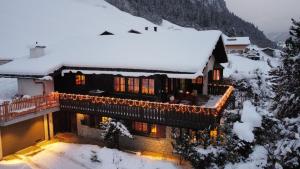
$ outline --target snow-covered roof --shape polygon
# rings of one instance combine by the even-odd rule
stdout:
[[[261,48],[262,51],[268,50],[275,51],[275,49],[268,47],[266,48]]]
[[[31,75],[42,76],[50,74],[63,66],[72,67],[106,68],[119,69],[135,69],[163,71],[177,72],[189,74],[193,74],[193,78],[201,75],[219,40],[221,39],[221,31],[165,31],[161,32],[155,32],[140,34],[134,34],[128,33],[116,35],[100,36],[69,38],[51,46],[47,46],[45,56],[37,58],[24,57],[18,58],[11,62],[4,65],[0,66],[0,74],[11,75]]]
[[[9,1],[0,1],[0,18],[1,22],[0,37],[0,56],[6,56],[12,58],[17,58],[11,62],[0,66],[0,74],[17,75],[31,75],[42,76],[47,75],[52,72],[63,66],[124,68],[137,69],[158,70],[182,72],[180,75],[184,74],[189,75],[201,70],[198,74],[202,74],[202,70],[214,48],[220,35],[220,31],[215,31],[199,32],[193,29],[180,27],[164,20],[161,25],[156,25],[142,18],[133,16],[116,8],[103,0],[92,1],[88,0],[53,0],[49,1],[31,0],[24,1],[16,0]],[[29,48],[36,42],[47,46],[46,51],[46,55],[40,58],[29,58]],[[105,31],[113,33],[115,35],[105,36],[98,36]],[[131,28],[143,34],[136,34],[128,33]],[[158,32],[153,32],[153,27],[158,27]],[[144,30],[146,26],[150,29],[148,31]]]
[[[225,45],[249,45],[251,44],[250,39],[249,37],[229,37],[223,34],[224,44]]]

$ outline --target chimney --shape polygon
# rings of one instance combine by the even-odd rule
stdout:
[[[145,30],[148,31],[148,27],[145,27]]]
[[[38,45],[37,41],[36,44],[36,46],[32,48],[30,48],[30,58],[37,58],[41,57],[45,55],[45,50],[46,46],[42,46]]]
[[[154,31],[157,32],[157,27],[154,27]]]

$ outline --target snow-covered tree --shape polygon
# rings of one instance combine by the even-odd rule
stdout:
[[[276,95],[274,99],[273,109],[274,109],[276,114],[281,118],[290,117],[298,117],[300,110],[300,21],[296,21],[292,18],[293,25],[290,30],[291,37],[286,41],[286,47],[285,52],[282,57],[282,65],[274,69],[269,73],[274,77],[270,80],[273,82],[273,88]]]
[[[119,148],[119,136],[125,136],[129,138],[133,138],[133,136],[132,136],[127,128],[122,122],[115,119],[113,119],[109,118],[107,123],[103,124],[101,124],[101,127],[105,129],[104,138],[107,141],[113,144],[113,146]]]

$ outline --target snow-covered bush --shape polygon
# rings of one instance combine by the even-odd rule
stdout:
[[[109,118],[107,123],[103,124],[99,124],[102,126],[100,127],[105,129],[104,135],[104,139],[109,142],[107,143],[111,143],[113,144],[112,146],[119,148],[119,136],[124,136],[129,138],[133,138],[133,137],[130,133],[126,126],[120,121],[118,121],[115,119],[113,119]]]

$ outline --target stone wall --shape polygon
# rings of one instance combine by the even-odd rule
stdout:
[[[77,134],[80,136],[88,138],[97,139],[102,140],[103,138],[102,136],[103,130],[98,129],[94,128],[92,128],[86,125],[82,125],[81,123],[81,119],[82,121],[84,117],[83,114],[81,114],[77,113]]]
[[[171,129],[172,128],[168,127],[166,129],[166,138],[155,138],[140,136],[134,135],[134,139],[130,139],[126,137],[121,137],[120,140],[122,140],[120,143],[121,148],[127,149],[135,151],[146,151],[164,154],[167,155],[171,155],[173,150],[171,142]]]

